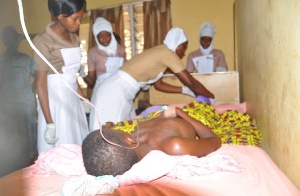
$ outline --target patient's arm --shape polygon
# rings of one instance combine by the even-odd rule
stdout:
[[[196,134],[197,134],[199,138],[217,137],[218,137],[215,133],[211,131],[211,129],[207,126],[206,126],[201,122],[195,119],[190,116],[180,108],[177,108],[176,106],[176,116],[181,118],[189,122],[194,128],[196,130]]]
[[[180,108],[176,108],[176,113],[177,117],[179,117],[189,122],[193,127],[194,128],[199,139],[194,139],[179,137],[172,137],[168,139],[164,142],[163,149],[166,153],[174,155],[183,155],[187,154],[195,156],[200,157],[204,156],[218,149],[221,145],[221,141],[219,137],[214,133],[212,132],[210,128],[204,125],[199,121],[191,117],[181,109]]]

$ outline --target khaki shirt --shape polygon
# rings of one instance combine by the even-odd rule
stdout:
[[[51,27],[54,23],[50,23],[43,32],[39,34],[34,38],[33,42],[36,47],[49,62],[59,73],[62,73],[62,67],[64,66],[64,62],[60,49],[66,48],[79,47],[79,39],[77,35],[75,34],[70,33],[70,38],[71,36],[72,43],[70,43],[65,40],[60,36],[53,31]],[[37,53],[34,53],[35,69],[36,70],[43,70],[48,72],[48,74],[53,74],[55,73],[40,56],[39,57]]]
[[[146,50],[139,54],[135,56],[130,60],[125,63],[120,69],[130,74],[133,78],[139,82],[146,82],[151,79],[155,79],[160,72],[165,72],[166,68],[170,68],[174,73],[178,73],[185,69],[185,67],[176,53],[169,49],[168,49],[166,45],[162,44]]]

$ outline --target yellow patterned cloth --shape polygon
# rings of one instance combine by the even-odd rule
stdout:
[[[183,107],[183,111],[187,112],[190,116],[200,121],[205,125],[211,128],[213,132],[221,138],[222,144],[245,145],[249,145],[259,147],[261,147],[261,134],[257,127],[256,120],[245,113],[245,114],[238,112],[234,110],[230,110],[226,111],[221,114],[216,111],[213,106],[202,102],[200,103],[195,101]],[[114,129],[122,130],[129,133],[133,131],[138,123],[142,121],[147,120],[158,114],[161,110],[157,110],[159,111],[149,113],[149,115],[143,118],[136,119],[134,120],[124,121],[117,123]]]

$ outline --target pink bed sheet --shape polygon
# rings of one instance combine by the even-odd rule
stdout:
[[[175,187],[179,190],[184,190],[184,194],[189,195],[247,195],[251,196],[255,195],[264,196],[268,195],[277,196],[293,196],[300,195],[300,191],[275,164],[266,153],[265,151],[258,147],[246,146],[232,146],[228,145],[222,147],[214,153],[220,153],[229,155],[239,162],[242,167],[247,168],[242,172],[238,173],[226,172],[218,173],[196,177],[185,181],[179,181],[164,177],[154,182],[156,185],[163,184],[166,186]]]
[[[179,180],[164,176],[163,177],[148,183],[138,184],[120,187],[111,195],[168,195],[172,196],[181,195],[276,195],[287,195],[300,196],[300,191],[284,174],[274,163],[266,153],[260,148],[249,146],[237,146],[225,145],[215,152],[228,155],[236,160],[244,170],[238,173],[232,172],[219,172],[190,178],[189,180]],[[0,179],[0,195],[27,195],[31,196],[50,195],[61,195],[61,189],[66,182],[70,180],[71,176],[65,175],[75,170],[72,166],[80,165],[81,169],[76,170],[77,174],[82,173],[82,166],[77,158],[77,154],[80,153],[80,149],[73,149],[73,154],[69,154],[73,160],[69,170],[61,170],[60,173],[55,173],[48,167],[47,162],[36,162],[41,166],[48,169],[42,171],[37,169],[37,164],[12,173]],[[221,105],[215,105],[215,109],[220,113],[229,110],[235,110],[242,113],[246,113],[246,103],[241,104]],[[53,162],[53,156],[60,156],[52,153],[46,160]],[[55,159],[55,163],[65,162],[65,160]],[[184,105],[173,105],[181,108]]]
[[[237,195],[275,195],[295,196],[300,195],[300,191],[284,174],[261,148],[250,146],[237,146],[225,145],[215,152],[229,155],[239,162],[241,167],[246,169],[240,173],[228,172],[215,173],[191,178],[188,180],[179,180],[167,177],[163,177],[149,183],[120,187],[112,195],[173,195]],[[13,173],[0,179],[0,195],[27,195],[31,196],[50,195],[61,195],[61,189],[65,182],[71,178],[53,174],[48,177],[38,176],[32,175],[32,166]]]

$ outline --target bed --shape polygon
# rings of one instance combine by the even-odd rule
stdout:
[[[238,72],[227,72],[229,73],[195,74],[194,77],[201,81],[210,90],[217,96],[217,102],[215,107],[202,103],[195,102],[193,98],[188,97],[177,94],[166,94],[157,92],[152,87],[150,90],[150,102],[154,105],[143,112],[136,120],[138,121],[152,114],[161,105],[167,104],[170,106],[183,107],[187,112],[192,111],[200,111],[198,112],[192,112],[195,118],[203,119],[203,114],[206,118],[213,117],[207,121],[221,137],[222,141],[222,147],[208,156],[206,160],[202,159],[202,164],[206,164],[206,167],[201,168],[202,173],[193,173],[176,175],[168,170],[168,172],[157,174],[161,170],[160,165],[157,166],[153,163],[142,171],[146,171],[147,180],[134,180],[128,183],[113,189],[112,194],[102,194],[105,195],[168,195],[172,196],[183,195],[300,195],[300,191],[275,164],[267,154],[260,146],[260,133],[256,124],[255,119],[251,118],[246,112],[246,103],[240,103],[239,96]],[[17,171],[0,178],[0,195],[75,195],[75,193],[65,191],[67,187],[79,190],[80,179],[85,178],[86,176],[80,154],[81,152],[80,146],[70,144],[53,149],[40,156],[37,162],[33,165]],[[217,156],[227,157],[222,167],[214,162],[206,162]],[[173,75],[168,75],[163,79],[174,84],[179,82]],[[142,175],[133,168],[130,171],[136,178]],[[219,129],[221,121],[230,122]],[[157,158],[159,164],[168,162],[161,158]],[[222,131],[227,129],[229,125],[233,131]],[[222,93],[218,92],[221,87]],[[151,161],[157,159],[152,157]],[[241,121],[234,121],[239,118]],[[217,167],[212,168],[213,164]],[[80,185],[81,189],[85,186]],[[162,164],[167,166],[170,164]],[[151,179],[148,175],[152,175]]]

